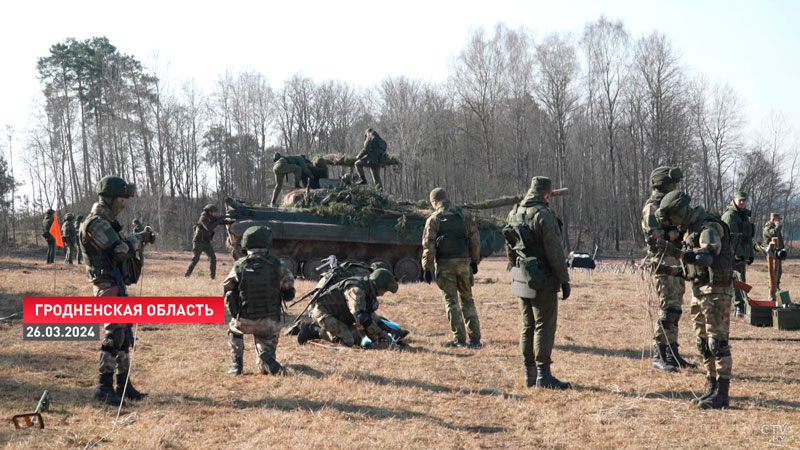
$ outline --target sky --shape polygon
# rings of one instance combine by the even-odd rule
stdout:
[[[47,55],[49,47],[70,37],[81,39],[104,35],[123,53],[130,54],[177,87],[191,78],[206,92],[211,92],[215,80],[226,71],[256,70],[264,74],[275,88],[297,72],[321,81],[335,79],[362,86],[372,86],[387,77],[400,75],[435,82],[445,80],[452,60],[464,48],[469,34],[476,29],[490,30],[500,21],[513,30],[525,26],[539,38],[551,32],[581,33],[585,24],[602,16],[622,20],[634,38],[659,30],[669,37],[685,63],[693,72],[706,74],[710,81],[728,82],[744,101],[749,130],[756,133],[773,110],[783,112],[789,125],[800,131],[800,92],[796,84],[800,70],[800,1],[641,0],[637,1],[566,0],[358,1],[338,0],[316,1],[182,1],[174,0],[123,2],[107,1],[28,1],[5,2],[0,8],[0,148],[8,159],[7,125],[14,127],[14,167],[21,170],[18,154],[41,92],[35,68],[37,58]]]

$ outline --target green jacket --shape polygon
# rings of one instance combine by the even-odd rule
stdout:
[[[731,246],[734,258],[739,259],[747,260],[753,257],[754,248],[753,245],[753,240],[755,236],[755,230],[754,225],[750,220],[751,211],[747,209],[739,209],[732,201],[722,216],[722,221],[727,224],[730,230]]]
[[[762,233],[763,243],[766,247],[773,237],[777,237],[778,243],[778,249],[784,248],[784,242],[782,232],[782,224],[776,226],[769,220],[764,226]]]

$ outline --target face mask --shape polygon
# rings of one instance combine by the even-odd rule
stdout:
[[[124,202],[121,197],[115,197],[113,201],[111,206],[112,212],[116,215],[120,213],[124,208]]]

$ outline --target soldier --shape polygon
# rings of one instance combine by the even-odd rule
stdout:
[[[314,160],[312,165],[308,166],[313,174],[313,177],[308,177],[304,174],[302,178],[304,183],[312,189],[320,189],[321,187],[319,179],[328,178],[329,174],[327,163],[324,158],[318,156]]]
[[[95,188],[100,200],[93,205],[91,212],[81,226],[79,241],[86,258],[87,274],[94,287],[94,295],[98,297],[123,297],[127,295],[125,286],[137,282],[142,266],[136,266],[132,254],[147,243],[154,244],[156,236],[150,227],[125,239],[119,233],[123,226],[115,219],[123,209],[128,198],[135,196],[135,185],[129,184],[121,178],[108,176],[101,179]],[[106,333],[100,349],[99,384],[94,394],[95,399],[111,404],[119,404],[124,390],[125,397],[135,400],[143,399],[146,394],[137,390],[131,385],[128,374],[130,363],[128,352],[134,341],[131,324],[105,323],[104,328]],[[112,383],[115,370],[117,371],[117,386],[115,391]]]
[[[753,224],[750,220],[751,211],[747,209],[748,197],[746,192],[738,191],[722,216],[722,221],[728,225],[731,235],[731,245],[734,258],[733,269],[735,278],[742,282],[746,282],[746,267],[754,262],[754,237],[755,229]],[[745,295],[740,289],[734,289],[734,316],[743,318],[745,314]]]
[[[298,336],[298,343],[302,345],[310,339],[322,339],[352,347],[360,342],[363,347],[370,347],[374,341],[392,344],[392,337],[378,325],[380,319],[375,312],[378,306],[378,298],[388,292],[396,293],[399,285],[391,272],[385,269],[377,269],[366,277],[349,277],[331,286],[320,294],[310,311],[310,316],[314,323],[303,325]]]
[[[777,213],[771,213],[769,221],[765,223],[762,232],[763,244],[767,247],[773,238],[777,241],[774,255],[777,273],[775,286],[777,290],[780,290],[780,281],[782,274],[782,261],[785,257],[786,253],[782,231],[783,228],[781,223],[782,217]]]
[[[78,243],[77,248],[77,263],[79,264],[83,264],[83,254],[82,247],[83,246],[79,245],[79,240],[77,234],[76,237],[76,242]],[[84,216],[83,215],[79,215],[76,219],[76,223],[75,228],[79,231],[82,224],[84,220]]]
[[[362,150],[358,154],[354,165],[359,174],[360,178],[359,184],[363,185],[367,184],[366,178],[363,167],[366,166],[370,168],[375,186],[379,189],[383,188],[380,176],[380,165],[386,154],[387,145],[385,139],[384,141],[374,129],[370,128],[365,131],[365,139]]]
[[[272,242],[272,232],[267,226],[251,226],[243,233],[242,244],[249,254],[237,260],[223,283],[226,305],[232,316],[228,333],[232,364],[227,373],[231,375],[238,375],[242,373],[244,348],[243,334],[253,334],[256,352],[256,362],[261,374],[277,375],[285,372],[283,368],[275,359],[281,325],[282,302],[293,299],[295,292],[293,275],[281,262],[279,258],[269,253]]]
[[[143,231],[145,227],[142,224],[138,218],[135,218],[132,223],[133,232],[135,233],[139,233]],[[140,261],[143,263],[143,249],[144,248],[140,249],[138,253]]]
[[[212,243],[216,227],[221,224],[228,224],[234,221],[226,217],[218,217],[218,209],[216,205],[212,204],[205,205],[196,225],[193,240],[193,257],[185,273],[184,277],[189,277],[199,260],[202,253],[206,253],[209,259],[210,265],[210,278],[215,280],[216,268],[216,255]]]
[[[49,264],[54,263],[56,243],[55,238],[51,235],[49,231],[53,224],[55,220],[55,211],[52,209],[48,209],[42,223],[43,225],[43,231],[42,236],[46,241],[48,246],[47,257],[46,262]]]
[[[551,179],[544,177],[533,177],[530,188],[523,200],[513,208],[508,217],[508,224],[503,231],[506,238],[506,250],[512,272],[512,293],[520,298],[521,322],[520,350],[524,358],[526,385],[555,389],[567,389],[571,387],[570,383],[560,381],[550,373],[551,357],[556,329],[558,304],[557,293],[560,288],[564,301],[569,297],[571,291],[565,256],[561,244],[561,222],[549,208],[548,203],[552,193]]]
[[[729,406],[729,388],[732,369],[731,349],[729,343],[729,332],[733,274],[733,254],[728,226],[716,216],[708,213],[700,206],[690,208],[691,197],[684,192],[674,191],[664,196],[656,213],[659,222],[665,226],[676,226],[685,232],[683,241],[688,250],[683,251],[669,244],[665,244],[665,252],[684,261],[687,272],[683,275],[692,281],[693,296],[691,306],[698,346],[707,372],[707,390],[697,400],[699,407],[717,409]]]
[[[655,326],[652,365],[654,369],[672,372],[677,371],[679,366],[684,368],[697,366],[686,361],[680,356],[678,340],[679,330],[679,321],[682,314],[683,297],[685,290],[685,283],[682,278],[665,274],[655,274],[653,280],[657,296],[658,295],[661,314]],[[650,186],[653,190],[642,211],[642,228],[646,238],[650,240],[657,239],[680,243],[680,234],[676,228],[664,229],[655,216],[661,201],[666,194],[677,189],[677,185],[682,178],[682,171],[676,167],[660,167],[652,171],[650,178]],[[652,265],[662,264],[674,267],[678,262],[674,257],[664,256],[653,246],[648,245],[648,257]]]
[[[479,318],[472,295],[473,276],[477,273],[480,260],[480,238],[476,223],[470,213],[451,205],[444,190],[436,187],[430,192],[429,200],[435,210],[426,221],[423,237],[422,267],[424,271],[424,279],[428,284],[435,279],[438,286],[442,291],[453,340],[446,343],[446,347],[467,347],[466,339],[467,331],[470,339],[469,347],[477,349],[482,348]]]
[[[74,216],[72,213],[68,213],[65,217],[65,221],[62,225],[61,230],[66,253],[65,258],[65,263],[72,265],[75,258],[77,239],[77,231],[75,225]]]
[[[297,189],[301,187],[300,182],[303,174],[313,178],[313,174],[307,165],[305,156],[283,156],[279,153],[275,153],[273,159],[274,163],[273,167],[273,171],[275,179],[275,186],[272,197],[271,204],[274,207],[278,205],[278,198],[283,184],[283,180],[290,174],[294,174],[294,188]]]

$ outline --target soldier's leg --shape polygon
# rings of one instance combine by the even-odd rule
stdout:
[[[729,390],[732,367],[732,360],[729,342],[729,330],[731,306],[731,297],[726,294],[710,294],[703,296],[701,303],[706,317],[710,351],[713,356],[717,369],[717,385],[713,395],[699,401],[698,406],[705,409],[715,409],[729,406]]]
[[[744,292],[739,289],[734,289],[733,304],[735,311],[742,312],[742,316],[745,309],[745,296]],[[734,279],[745,283],[745,278],[746,264],[742,263],[735,263],[734,268],[733,275]]]
[[[203,252],[203,248],[204,248],[202,244],[198,242],[193,242],[193,256],[187,269],[184,276],[189,277],[193,271],[193,270],[199,261],[200,256]]]
[[[213,247],[212,243],[203,243],[203,250],[207,255],[209,259],[210,267],[210,277],[212,280],[215,279],[216,271],[216,256]]]
[[[82,264],[83,262],[83,256],[82,249],[80,245],[77,245],[77,262],[78,264]]]
[[[137,390],[132,384],[130,373],[130,358],[129,354],[130,350],[134,345],[135,338],[131,324],[127,324],[124,329],[124,337],[122,345],[117,355],[117,383],[116,392],[118,396],[122,397],[123,395],[127,398],[134,400],[140,400],[148,395]]]
[[[351,329],[351,327],[332,316],[327,316],[317,321],[317,323],[320,327],[320,336],[325,339],[333,343],[340,343],[347,346],[352,346],[356,344],[356,340]]]
[[[282,186],[285,175],[281,168],[273,168],[274,175],[275,181],[275,188],[274,188],[271,202],[271,206],[277,206],[277,202]]]
[[[55,254],[55,247],[56,247],[54,238],[48,238],[47,241],[48,246],[47,259],[47,263],[52,263],[54,262]]]
[[[552,363],[551,356],[554,344],[554,339],[557,326],[557,314],[558,308],[557,291],[551,290],[538,290],[535,298],[531,302],[535,324],[534,337],[534,349],[535,361],[537,365],[548,365]]]
[[[706,369],[708,378],[717,379],[717,371],[713,356],[710,349],[709,342],[709,336],[706,327],[706,318],[702,304],[703,298],[693,297],[691,303],[691,313],[693,317],[696,340],[698,350],[703,359],[703,364]]]
[[[380,167],[376,164],[374,164],[370,166],[370,170],[372,175],[375,186],[379,189],[382,189],[382,183],[380,173]]]
[[[238,375],[242,373],[243,369],[243,358],[245,347],[243,334],[233,330],[235,326],[235,319],[232,319],[229,326],[228,337],[228,341],[231,357],[231,367],[226,373],[230,375]]]
[[[440,268],[436,276],[436,282],[438,286],[442,291],[447,315],[454,341],[462,343],[466,343],[466,332],[462,313],[458,298],[458,290],[457,277],[455,271],[448,268]]]
[[[520,351],[523,357],[524,363],[526,367],[535,366],[534,339],[534,334],[536,321],[533,312],[532,299],[523,298],[519,298],[519,305],[521,314]],[[535,372],[533,376],[535,377]]]
[[[481,336],[479,319],[477,310],[472,295],[471,289],[474,281],[470,266],[465,263],[457,272],[457,287],[461,311],[468,335],[471,343],[475,344],[480,343]]]
[[[278,362],[275,358],[279,338],[280,324],[277,319],[264,318],[256,320],[257,326],[257,331],[254,335],[254,339],[256,352],[256,363],[259,368],[261,374],[268,374],[277,375],[283,371],[283,367]]]
[[[365,160],[360,159],[356,161],[354,165],[359,175],[360,179],[360,180],[358,184],[363,184],[361,185],[367,184],[366,177],[364,171],[364,167],[366,164]]]

